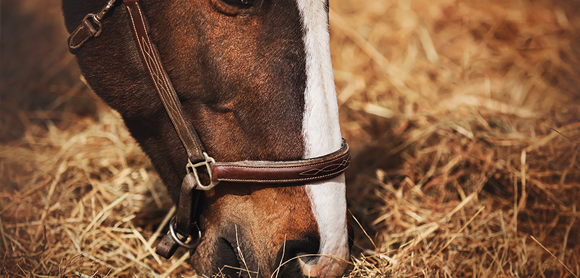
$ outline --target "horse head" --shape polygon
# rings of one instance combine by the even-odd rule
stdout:
[[[217,161],[294,161],[323,156],[342,148],[329,47],[328,18],[328,3],[323,0],[236,0],[162,1],[140,0],[139,4],[148,23],[150,41],[154,43],[186,116],[191,122],[206,152]],[[336,277],[343,273],[349,253],[344,173],[330,179],[315,182],[303,181],[280,186],[276,184],[226,181],[203,193],[193,216],[202,233],[199,243],[192,252],[192,264],[198,274],[211,276],[221,271],[229,276]],[[116,2],[98,22],[99,36],[87,41],[74,51],[83,74],[94,92],[121,115],[128,129],[151,160],[175,202],[179,202],[182,182],[187,173],[188,155],[160,98],[139,54],[128,11]],[[100,11],[107,2],[90,0],[63,0],[63,10],[68,31],[72,33],[87,14]]]

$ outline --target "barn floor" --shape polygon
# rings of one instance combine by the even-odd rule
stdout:
[[[331,44],[343,134],[353,149],[354,160],[347,174],[351,223],[357,232],[350,271],[345,277],[580,277],[580,72],[580,4],[576,1],[426,1],[333,0],[330,4]],[[0,277],[196,277],[185,261],[189,255],[181,251],[170,260],[161,259],[150,250],[172,212],[170,199],[148,159],[128,133],[119,116],[100,101],[82,81],[74,58],[66,48],[66,31],[60,15],[60,1],[53,0],[1,1],[0,118]]]

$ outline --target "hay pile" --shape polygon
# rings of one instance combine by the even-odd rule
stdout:
[[[555,2],[538,2],[390,1],[368,1],[364,3],[346,0],[331,6],[332,47],[344,133],[348,141],[360,144],[350,173],[349,192],[351,208],[371,238],[359,237],[357,249],[363,254],[356,258],[352,277],[577,277],[580,273],[580,221],[578,212],[580,201],[580,160],[578,156],[580,139],[580,30],[579,5]]]
[[[580,273],[580,156],[580,51],[580,5],[563,1],[505,2],[332,0],[331,5],[331,43],[343,133],[355,151],[355,159],[347,175],[350,210],[359,222],[351,221],[357,232],[351,277],[578,277]],[[2,34],[0,134],[0,276],[18,277],[47,276],[78,277],[165,277],[192,276],[183,251],[169,260],[160,259],[150,250],[170,214],[171,203],[152,166],[126,130],[120,118],[99,101],[79,79],[79,72],[64,43],[66,37],[57,0],[20,2],[2,1]]]

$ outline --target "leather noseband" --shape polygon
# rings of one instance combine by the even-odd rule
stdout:
[[[350,154],[348,144],[343,141],[341,148],[333,153],[316,158],[291,161],[255,161],[217,162],[207,154],[190,121],[185,114],[177,95],[167,73],[164,68],[155,45],[151,42],[145,17],[139,5],[137,0],[123,0],[129,15],[134,36],[138,46],[140,56],[143,61],[177,133],[188,155],[187,173],[183,180],[179,200],[176,216],[170,221],[170,232],[159,242],[156,252],[167,259],[171,257],[179,245],[191,249],[196,247],[201,236],[201,232],[196,222],[191,219],[196,217],[195,211],[199,198],[199,190],[209,190],[221,182],[252,183],[261,183],[285,185],[330,179],[344,173],[350,162]],[[72,52],[80,47],[91,38],[99,36],[102,31],[101,21],[109,10],[114,6],[116,0],[110,0],[98,14],[87,14],[79,25],[71,34],[68,40],[69,48]],[[192,240],[187,244],[184,240],[191,236]],[[197,229],[197,234],[192,230],[193,226]]]

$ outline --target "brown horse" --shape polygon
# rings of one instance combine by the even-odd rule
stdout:
[[[325,0],[231,0],[163,1],[141,0],[139,4],[148,23],[150,40],[156,45],[162,65],[172,82],[179,101],[205,149],[217,161],[283,161],[300,160],[327,155],[340,149],[342,143],[329,49],[328,4]],[[198,274],[211,276],[221,272],[233,277],[337,277],[343,273],[349,254],[344,174],[322,181],[285,184],[223,182],[203,194],[194,214],[203,235],[192,253],[191,261]],[[106,15],[91,21],[101,33],[73,51],[86,79],[96,94],[121,114],[128,129],[154,164],[174,201],[179,202],[181,185],[187,170],[188,154],[160,98],[139,54],[128,10],[117,0]],[[105,0],[62,0],[67,31],[73,33],[88,13],[97,13],[107,4]]]

